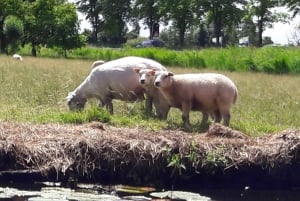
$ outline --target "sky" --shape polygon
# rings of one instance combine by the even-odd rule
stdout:
[[[298,25],[300,25],[300,19],[299,15],[298,17],[288,24],[279,23],[275,23],[272,29],[269,28],[267,29],[263,32],[263,36],[270,36],[272,40],[275,44],[280,44],[285,45],[289,43],[289,39],[290,41],[292,39],[292,35],[295,31],[295,27]]]
[[[300,26],[300,16],[299,14],[290,22],[285,24],[281,23],[275,23],[273,27],[274,28],[267,28],[263,33],[263,37],[267,36],[271,37],[272,41],[276,44],[285,45],[289,44],[289,40],[293,39],[292,38],[292,35],[295,31],[295,27]],[[81,21],[80,26],[81,30],[87,29],[91,29],[91,25],[85,20],[85,16],[80,13],[78,13],[79,18]],[[149,30],[143,28],[145,27],[141,26],[140,36],[143,37],[148,37],[149,35]],[[283,12],[287,10],[283,8],[280,8],[276,10],[278,11],[282,11]]]
[[[289,44],[289,40],[293,39],[292,38],[293,33],[295,33],[295,29],[296,27],[300,27],[300,14],[298,14],[293,20],[288,23],[285,24],[281,23],[275,23],[273,26],[273,28],[268,28],[263,32],[263,36],[270,36],[272,40],[275,44],[280,44],[284,45]],[[273,10],[275,10],[278,12],[288,12],[288,10],[287,9],[283,7],[280,7]],[[289,13],[290,15],[292,14],[290,13]]]

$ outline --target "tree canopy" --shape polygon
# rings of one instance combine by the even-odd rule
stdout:
[[[272,11],[279,6],[285,6],[290,9],[294,16],[299,15],[300,9],[300,5],[299,0],[221,0],[73,0],[74,3],[67,2],[71,0],[0,0],[0,46],[2,52],[6,52],[11,40],[8,36],[8,30],[4,30],[5,20],[10,16],[14,16],[22,21],[14,24],[11,28],[20,28],[22,44],[30,44],[32,48],[32,54],[36,56],[39,46],[60,47],[66,56],[68,50],[84,45],[86,38],[79,34],[79,21],[76,11],[83,13],[92,26],[91,32],[85,31],[88,41],[94,45],[103,45],[113,47],[118,47],[125,43],[128,37],[132,38],[137,37],[140,29],[139,22],[142,22],[149,30],[149,36],[152,37],[154,25],[161,24],[168,25],[166,30],[163,30],[161,36],[170,38],[169,43],[173,48],[184,49],[186,44],[190,45],[191,42],[186,43],[186,40],[195,40],[194,45],[201,45],[201,47],[212,46],[225,46],[228,44],[238,44],[238,39],[244,37],[248,37],[248,44],[258,46],[263,46],[263,40],[262,34],[265,29],[272,26],[276,22],[286,22],[291,18],[285,13],[279,13]],[[129,25],[134,28],[129,35]],[[163,34],[167,31],[171,32],[168,34]]]
[[[280,4],[281,1],[275,0],[181,0],[122,0],[115,4],[114,1],[109,1],[109,6],[106,0],[77,0],[78,9],[86,14],[87,18],[91,22],[101,19],[102,24],[93,24],[94,32],[101,29],[100,39],[104,35],[106,39],[108,35],[120,37],[124,36],[123,32],[127,29],[127,24],[132,21],[137,31],[139,28],[137,21],[141,21],[149,30],[149,36],[151,36],[154,23],[158,23],[168,25],[170,31],[175,31],[176,40],[172,42],[176,47],[181,48],[185,46],[185,40],[188,34],[192,33],[197,29],[203,33],[201,34],[210,40],[198,38],[201,42],[206,41],[211,45],[214,37],[215,40],[214,45],[219,46],[228,44],[237,44],[238,38],[248,36],[251,40],[251,45],[261,46],[263,41],[262,34],[264,30],[275,22],[284,22],[289,19],[287,14],[273,12],[273,8],[284,5],[288,6],[294,13],[299,13],[299,0],[285,0],[284,4]],[[94,15],[95,8],[97,8],[97,14]]]
[[[37,50],[40,46],[55,46],[64,49],[65,51],[74,48],[82,46],[85,41],[79,34],[79,24],[75,5],[64,0],[2,0],[0,3],[0,30],[1,48],[2,52],[7,52],[7,47],[11,40],[12,35],[8,31],[4,23],[12,15],[16,16],[19,22],[15,19],[14,21],[15,28],[19,27],[20,33],[22,36],[22,44],[30,44],[32,48],[32,55],[36,56]],[[21,36],[17,37],[21,39]]]

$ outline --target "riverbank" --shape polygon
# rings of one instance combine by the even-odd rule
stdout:
[[[251,138],[244,134],[218,124],[211,125],[207,133],[188,133],[178,130],[168,130],[152,131],[139,128],[132,129],[126,128],[118,128],[96,122],[81,125],[59,124],[35,124],[4,122],[0,122],[0,181],[18,180],[33,181],[39,180],[50,181],[60,181],[68,185],[75,185],[80,181],[96,183],[113,184],[117,183],[139,185],[170,186],[179,184],[183,186],[209,186],[214,187],[227,186],[278,187],[290,187],[299,185],[300,179],[299,167],[300,131],[291,129],[272,134],[267,134],[262,137]]]

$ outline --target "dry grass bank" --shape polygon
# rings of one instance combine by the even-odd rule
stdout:
[[[211,178],[211,182],[216,182],[213,178],[217,175],[218,180],[223,177],[228,179],[233,172],[239,172],[241,178],[246,176],[251,178],[257,172],[257,168],[265,174],[260,177],[277,178],[288,180],[294,178],[297,182],[298,177],[283,176],[280,172],[299,164],[300,138],[300,130],[288,130],[262,137],[251,138],[237,131],[222,126],[218,124],[212,125],[207,133],[192,134],[177,130],[146,131],[140,128],[118,128],[94,122],[87,124],[80,125],[36,124],[0,122],[0,177],[12,173],[11,175],[19,171],[39,171],[46,177],[55,170],[58,179],[63,179],[58,175],[72,175],[73,179],[84,179],[95,182],[104,182],[108,179],[137,184],[152,183],[173,181],[174,178],[186,181],[201,177]]]

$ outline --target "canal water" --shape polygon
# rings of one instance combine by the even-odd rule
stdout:
[[[67,201],[75,201],[106,200],[110,201],[119,200],[136,201],[159,200],[170,200],[181,201],[185,200],[194,201],[300,201],[300,189],[255,189],[250,186],[246,186],[242,188],[216,188],[212,189],[206,188],[195,188],[189,191],[185,189],[173,189],[167,192],[182,192],[187,193],[172,199],[162,199],[168,197],[153,197],[154,193],[165,192],[168,190],[148,188],[143,188],[141,189],[146,189],[145,192],[140,192],[138,186],[136,191],[132,187],[130,191],[118,190],[117,186],[104,186],[92,184],[81,184],[76,190],[68,188],[61,187],[59,183],[42,183],[31,185],[30,184],[12,183],[8,184],[2,183],[0,186],[0,201],[60,201],[58,200]],[[150,189],[151,192],[147,192],[147,189]]]

